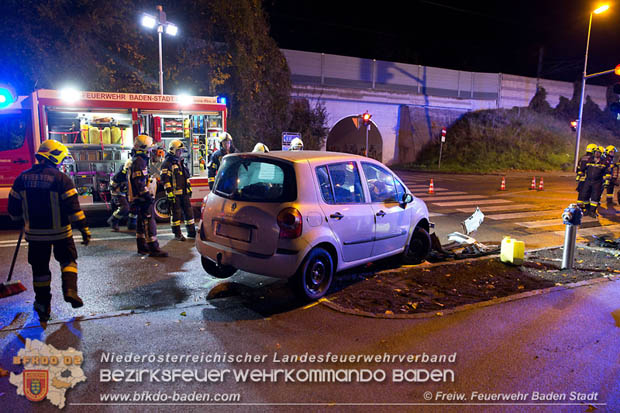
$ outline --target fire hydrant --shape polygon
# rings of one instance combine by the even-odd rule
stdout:
[[[566,227],[562,263],[561,269],[572,269],[573,265],[577,230],[581,223],[582,213],[581,209],[578,205],[573,203],[568,206],[564,211],[562,215],[563,223]]]

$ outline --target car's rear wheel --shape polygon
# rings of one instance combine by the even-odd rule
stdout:
[[[409,244],[402,256],[403,263],[413,265],[423,262],[430,252],[431,246],[431,241],[429,233],[424,228],[416,227],[413,233]]]
[[[298,296],[305,301],[309,301],[316,300],[324,296],[330,287],[334,273],[334,269],[333,260],[329,252],[322,248],[316,247],[310,251],[302,263],[296,274],[291,279],[291,285]]]
[[[201,256],[201,262],[204,270],[210,275],[217,278],[228,278],[232,276],[237,270],[237,269],[231,266],[225,265],[218,267],[216,263],[209,259],[205,257]]]

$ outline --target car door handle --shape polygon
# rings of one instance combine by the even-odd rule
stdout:
[[[376,216],[382,217],[386,215],[386,213],[382,210],[380,210],[380,211],[376,213]]]
[[[343,218],[345,216],[339,212],[334,213],[336,214],[331,214],[330,217],[331,218],[339,220]]]
[[[27,163],[28,161],[24,159],[16,159],[18,160],[14,160],[11,162],[16,163]]]

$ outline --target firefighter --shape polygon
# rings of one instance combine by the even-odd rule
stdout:
[[[184,216],[188,238],[196,238],[196,233],[193,212],[190,201],[192,192],[190,181],[190,174],[188,169],[183,162],[183,156],[187,152],[185,146],[181,140],[175,139],[170,144],[169,150],[161,169],[161,179],[167,196],[170,213],[171,226],[176,240],[181,241],[186,240],[181,231],[181,217]]]
[[[303,141],[299,138],[294,138],[291,142],[289,151],[290,150],[293,151],[299,151],[303,150],[304,146]]]
[[[603,187],[603,182],[608,175],[608,166],[602,156],[604,149],[599,146],[594,151],[594,155],[588,159],[584,169],[585,173],[585,179],[582,187],[579,193],[578,199],[578,203],[584,210],[584,214],[594,218],[598,217],[597,210]]]
[[[110,182],[113,202],[118,206],[117,208],[110,217],[107,222],[112,228],[113,232],[118,232],[120,223],[124,218],[128,218],[127,225],[128,229],[136,229],[136,214],[131,209],[127,199],[128,183],[127,174],[131,166],[131,158],[125,162],[125,163],[113,177]]]
[[[613,196],[614,192],[614,188],[617,184],[618,177],[620,168],[620,162],[615,159],[615,155],[617,151],[616,146],[610,145],[605,148],[605,157],[608,164],[609,173],[608,178],[603,185],[606,189],[606,205],[607,209],[613,208],[614,203]],[[619,198],[618,202],[620,203],[620,191],[619,194]]]
[[[149,156],[153,143],[152,138],[147,135],[138,135],[134,141],[134,146],[133,157],[130,169],[129,182],[128,188],[129,192],[129,196],[132,206],[137,213],[137,221],[136,238],[138,253],[142,255],[148,255],[152,257],[165,257],[169,255],[166,252],[161,250],[157,239],[157,229],[155,220],[153,214],[153,207],[154,201],[153,196],[149,190],[149,175],[148,168]]]
[[[586,146],[586,152],[579,161],[576,172],[576,180],[578,183],[576,190],[580,192],[582,187],[585,180],[585,168],[587,163],[592,156],[594,151],[599,145],[592,143]]]
[[[259,143],[256,144],[252,152],[258,152],[267,153],[269,152],[269,148],[264,144],[259,142]]]
[[[224,156],[230,153],[234,153],[234,149],[232,145],[232,138],[230,134],[226,132],[222,132],[219,137],[220,145],[220,149],[215,152],[211,155],[211,162],[209,166],[208,177],[208,182],[210,190],[212,190],[217,172],[221,164],[221,161]]]
[[[79,229],[82,235],[82,244],[87,245],[91,238],[91,233],[87,225],[84,213],[80,207],[76,189],[71,179],[57,168],[70,155],[66,146],[56,140],[44,140],[35,155],[38,163],[18,176],[10,192],[8,202],[8,211],[13,221],[21,221],[25,228],[25,237],[29,244],[28,253],[28,261],[32,268],[35,297],[34,308],[41,322],[46,322],[50,317],[51,297],[51,275],[49,264],[52,251],[61,268],[62,289],[64,300],[74,308],[83,307],[83,300],[78,296],[77,277],[77,253],[72,234],[71,224]]]

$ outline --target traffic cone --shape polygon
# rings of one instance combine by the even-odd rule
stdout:
[[[428,194],[434,194],[434,187],[433,178],[432,180],[431,178],[429,187],[428,192]]]
[[[534,176],[532,179],[531,185],[529,189],[532,190],[536,190],[536,181]]]
[[[538,188],[538,191],[543,191],[544,189],[543,177],[541,177],[540,180]]]
[[[505,191],[506,189],[506,185],[505,178],[503,175],[500,188],[500,191]]]

